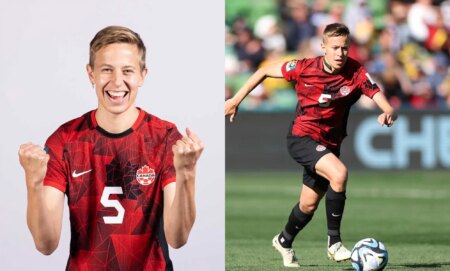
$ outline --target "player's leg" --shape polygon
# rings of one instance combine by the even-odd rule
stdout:
[[[292,246],[292,242],[298,233],[311,219],[316,209],[328,186],[328,182],[325,180],[318,180],[317,175],[315,172],[315,165],[320,158],[331,151],[327,149],[318,149],[319,143],[308,137],[301,137],[292,135],[290,130],[287,137],[287,145],[290,156],[298,163],[304,167],[303,178],[303,186],[301,192],[299,203],[295,205],[290,214],[288,222],[280,236],[279,240],[283,247],[288,248]]]
[[[329,181],[329,186],[326,195],[326,210],[328,226],[329,246],[333,245],[338,242],[341,242],[340,233],[340,228],[344,210],[345,207],[346,193],[345,189],[347,180],[347,170],[344,164],[332,153],[328,153],[320,159],[316,164],[316,173],[325,178]]]
[[[292,243],[297,235],[310,221],[319,203],[325,192],[315,188],[311,188],[305,185],[303,185],[301,192],[299,203],[296,203],[291,212],[285,227],[282,232],[274,237],[272,243],[275,248],[282,256],[284,266],[289,267],[299,267],[298,260],[292,247]]]
[[[340,233],[341,223],[344,212],[346,196],[347,168],[337,156],[332,153],[328,153],[318,160],[316,164],[316,173],[325,178],[329,181],[329,186],[326,193],[326,211],[328,231],[328,256],[335,261],[342,261],[350,258],[350,251],[343,247]]]
[[[295,204],[289,216],[288,221],[285,226],[283,230],[279,235],[278,240],[281,245],[285,248],[292,248],[292,243],[299,232],[310,222],[319,203],[325,192],[317,188],[311,188],[303,184],[300,196],[299,203]]]
[[[292,210],[284,230],[273,238],[272,243],[276,249],[282,255],[284,265],[288,267],[299,267],[298,261],[292,248],[292,243],[295,237],[302,228],[312,219],[312,215],[317,207],[318,203],[325,193],[329,183],[325,180],[324,185],[320,186],[315,185],[316,182],[315,165],[320,158],[331,151],[327,149],[317,148],[320,144],[308,137],[301,137],[292,135],[290,128],[287,138],[287,142],[288,152],[295,161],[304,167],[303,187],[300,198],[300,202],[294,206]]]
[[[332,189],[337,192],[344,192],[346,187],[347,179],[348,175],[346,166],[343,163],[335,154],[331,153],[327,153],[318,160],[315,166],[316,173],[328,180]]]

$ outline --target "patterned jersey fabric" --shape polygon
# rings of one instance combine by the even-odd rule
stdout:
[[[350,58],[349,58],[340,72],[336,74],[327,73],[324,69],[323,62],[323,57],[295,60],[284,63],[282,67],[282,73],[285,79],[289,81],[295,81],[295,88],[298,99],[298,103],[296,113],[292,134],[300,136],[308,136],[326,146],[332,148],[339,147],[346,134],[347,121],[350,108],[360,97],[363,94],[371,98],[380,90],[370,77],[362,65]]]
[[[174,124],[162,120],[140,109],[139,117],[131,128],[119,134],[112,134],[97,126],[94,110],[59,127],[47,140],[46,149],[50,156],[47,173],[44,184],[58,189],[66,193],[70,212],[71,234],[70,254],[66,270],[172,270],[172,265],[168,253],[168,249],[163,230],[163,189],[167,184],[175,181],[175,170],[173,166],[172,146],[181,136]]]

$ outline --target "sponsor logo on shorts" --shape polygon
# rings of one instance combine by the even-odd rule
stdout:
[[[350,92],[350,88],[348,86],[344,86],[340,88],[340,93],[344,96],[348,95]]]
[[[325,146],[321,145],[317,145],[316,147],[316,151],[321,152],[325,150],[327,148]]]
[[[144,165],[137,170],[136,175],[136,180],[142,185],[150,185],[154,180],[156,175],[154,169],[153,169],[146,165]]]
[[[298,60],[291,60],[293,61],[289,61],[286,66],[286,71],[288,71],[292,70],[296,67],[297,61]]]

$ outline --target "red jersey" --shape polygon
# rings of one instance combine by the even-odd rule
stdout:
[[[323,56],[314,58],[298,60],[294,60],[284,63],[282,67],[282,73],[285,79],[289,81],[296,81],[295,88],[298,99],[298,103],[296,112],[296,116],[292,130],[292,135],[307,136],[330,148],[338,148],[346,135],[346,130],[348,115],[351,107],[360,97],[363,94],[371,98],[380,90],[370,77],[362,65],[349,57],[346,63],[342,70],[337,74],[332,74],[325,72],[323,64]]]
[[[173,161],[172,145],[182,137],[174,124],[167,122],[140,110],[139,117],[131,128],[121,134],[112,134],[97,126],[94,110],[59,127],[47,140],[46,149],[50,156],[44,184],[54,187],[66,193],[70,212],[71,234],[70,255],[66,270],[172,270],[172,265],[168,253],[168,248],[163,229],[163,190],[166,185],[175,181],[176,176]]]

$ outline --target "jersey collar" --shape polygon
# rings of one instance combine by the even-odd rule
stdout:
[[[93,128],[100,132],[102,134],[108,137],[115,138],[119,138],[127,135],[131,133],[137,129],[143,120],[145,116],[145,111],[138,107],[136,108],[140,111],[138,117],[132,126],[128,129],[123,132],[119,133],[111,133],[107,131],[98,125],[98,124],[95,117],[96,110],[91,111],[90,118]]]

